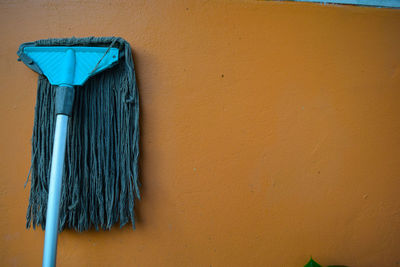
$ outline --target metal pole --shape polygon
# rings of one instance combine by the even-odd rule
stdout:
[[[54,267],[56,264],[57,244],[58,230],[59,212],[63,170],[64,164],[67,130],[69,117],[66,115],[58,114],[56,120],[56,126],[55,130],[53,150],[51,166],[51,170],[49,191],[47,209],[45,232],[45,237],[43,259],[43,267]]]

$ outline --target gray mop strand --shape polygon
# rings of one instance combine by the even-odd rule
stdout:
[[[75,100],[72,117],[69,121],[66,145],[65,164],[63,172],[59,224],[59,230],[70,228],[81,232],[92,228],[99,229],[110,229],[115,223],[119,223],[121,227],[131,221],[134,229],[135,225],[135,200],[140,199],[138,171],[139,151],[139,97],[130,45],[123,38],[107,37],[88,37],[86,38],[71,38],[38,40],[32,44],[39,46],[107,46],[111,44],[121,50],[121,56],[117,65],[96,75],[88,80],[84,86],[76,87]],[[32,138],[32,160],[30,172],[31,186],[27,216],[27,228],[40,225],[44,230],[46,219],[46,213],[51,162],[55,124],[55,86],[50,85],[46,77],[40,75],[38,80],[37,95],[37,100]]]

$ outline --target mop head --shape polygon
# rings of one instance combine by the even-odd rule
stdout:
[[[69,123],[66,145],[65,163],[62,186],[59,221],[59,231],[69,228],[79,231],[91,229],[109,229],[117,222],[122,227],[130,221],[135,228],[135,200],[140,198],[138,172],[139,148],[139,99],[130,44],[121,38],[111,37],[88,37],[82,38],[48,39],[36,41],[25,45],[44,46],[91,46],[114,47],[119,49],[119,57],[118,64],[93,76],[82,86],[77,86],[75,90],[75,99],[72,116]],[[31,68],[40,74],[38,79],[37,96],[32,142],[31,185],[26,226],[36,228],[39,224],[44,229],[46,221],[46,213],[54,132],[56,119],[55,108],[55,86],[51,85],[45,76],[33,64]],[[20,48],[18,54],[23,61],[24,55]]]

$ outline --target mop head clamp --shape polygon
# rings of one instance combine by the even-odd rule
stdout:
[[[56,114],[68,112],[58,108],[58,102],[63,102],[64,109],[69,104],[68,111],[72,116],[68,128],[60,207],[59,230],[70,228],[80,231],[91,229],[110,229],[115,223],[119,223],[121,227],[130,221],[135,228],[135,199],[140,199],[138,172],[139,150],[139,99],[130,44],[123,39],[116,37],[96,37],[74,38],[46,39],[22,44],[17,52],[20,61],[39,74],[34,126],[32,137],[32,158],[30,174],[31,186],[27,216],[27,227],[40,225],[45,228],[49,180]],[[76,100],[66,101],[71,93]]]
[[[30,43],[21,45],[19,50],[20,59],[29,67],[40,74],[44,74],[52,85],[60,85],[81,86],[86,82],[88,78],[100,72],[105,69],[110,68],[118,62],[118,48],[104,47],[54,46],[36,46]]]
[[[72,115],[73,105],[75,93],[73,86],[81,86],[86,82],[88,78],[102,71],[115,65],[118,60],[118,49],[110,46],[106,47],[55,46],[36,46],[33,44],[22,44],[19,50],[20,59],[29,67],[48,78],[50,84],[59,86],[56,90],[56,97],[55,104],[56,114],[63,114],[68,116]]]

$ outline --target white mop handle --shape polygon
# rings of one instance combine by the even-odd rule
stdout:
[[[54,267],[56,264],[57,244],[58,230],[59,214],[61,191],[64,164],[67,129],[69,116],[62,114],[58,114],[56,118],[56,125],[54,137],[54,141],[51,168],[49,192],[48,199],[45,232],[45,237],[43,259],[43,267]]]

